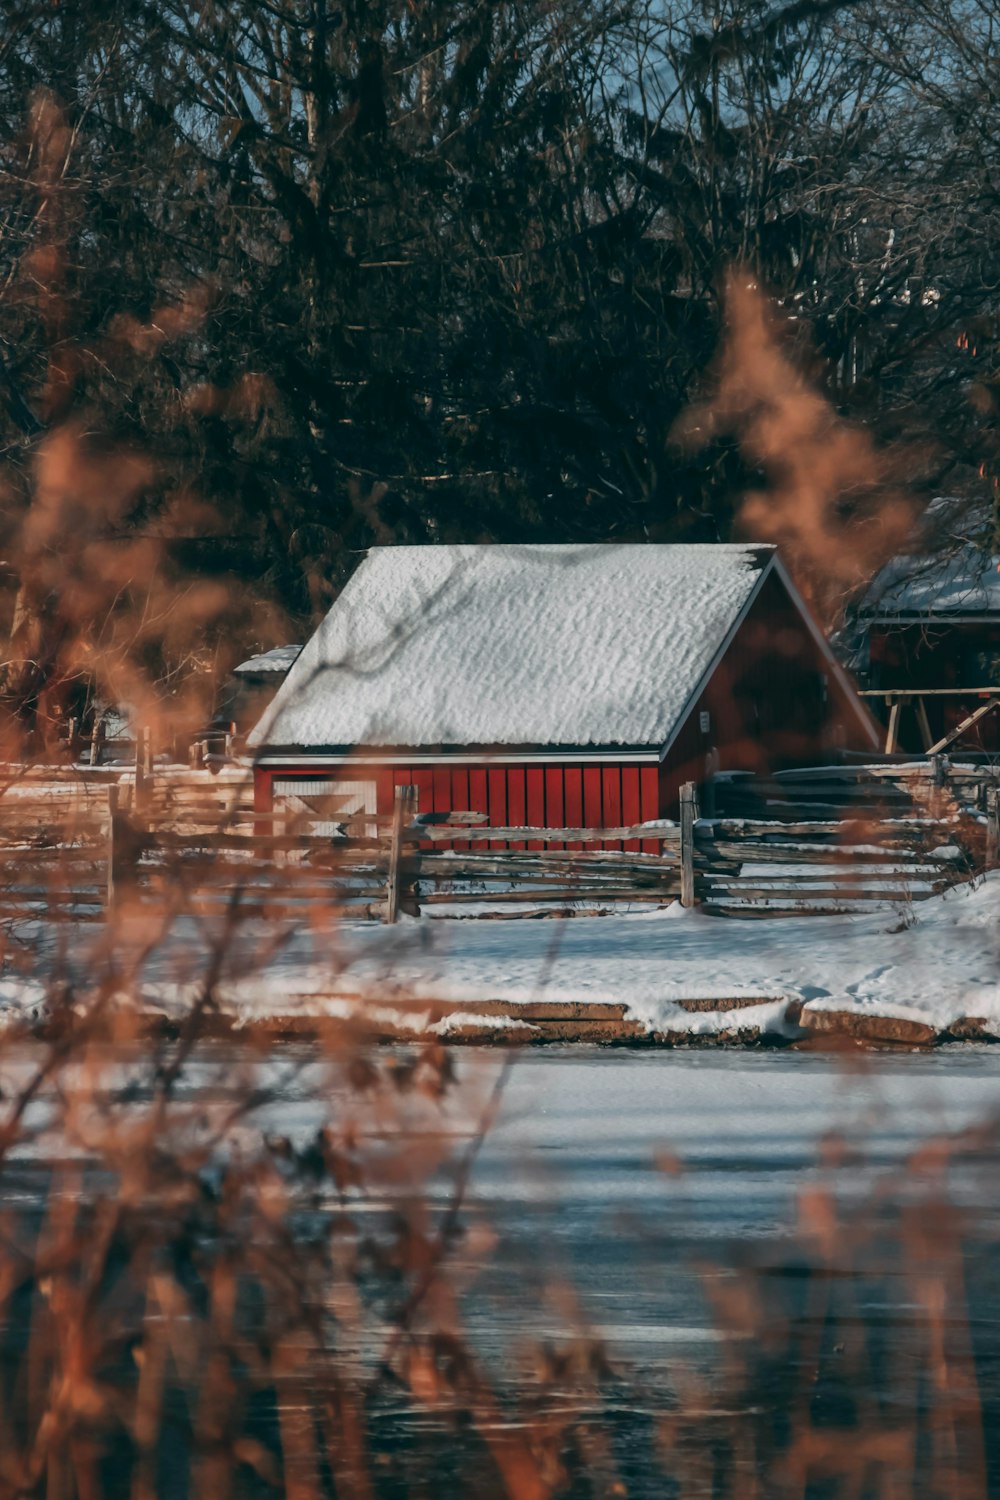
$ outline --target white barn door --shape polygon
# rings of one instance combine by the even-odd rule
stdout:
[[[313,833],[332,837],[336,835],[339,826],[347,817],[363,813],[371,814],[373,818],[377,812],[377,788],[374,780],[325,779],[300,777],[276,779],[273,784],[274,811],[278,814],[284,813],[291,823],[297,818],[308,819]],[[377,824],[365,824],[365,837],[376,837]]]

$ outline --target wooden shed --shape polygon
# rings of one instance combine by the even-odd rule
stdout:
[[[245,660],[234,668],[220,695],[214,718],[216,722],[234,722],[238,734],[246,734],[260,718],[274,697],[302,648],[300,644],[289,644],[271,648]]]
[[[421,812],[480,811],[496,826],[621,826],[674,815],[680,785],[716,769],[762,771],[815,762],[840,748],[872,750],[878,743],[876,727],[772,547],[741,545],[607,545],[577,546],[406,546],[371,549],[297,660],[248,741],[255,755],[256,806],[265,812],[279,803],[334,821],[351,812],[389,813],[395,785],[416,784]]]
[[[995,754],[1000,747],[1000,715],[995,711],[981,715],[979,711],[1000,698],[1000,557],[969,543],[937,553],[920,553],[894,558],[877,576],[856,609],[857,668],[890,723],[887,748],[927,751],[954,733],[963,747]]]

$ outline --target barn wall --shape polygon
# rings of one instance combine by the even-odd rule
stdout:
[[[660,774],[660,804],[667,816],[676,808],[678,789],[685,781],[704,781],[710,752],[715,752],[719,769],[763,773],[797,765],[819,764],[837,748],[872,750],[850,698],[829,669],[829,664],[776,575],[769,575],[747,616],[670,749]],[[708,731],[701,728],[700,714],[708,712]]]
[[[333,768],[314,768],[304,759],[302,767],[258,768],[255,773],[255,800],[258,811],[270,811],[272,781],[302,774],[303,778],[376,781],[379,814],[390,814],[395,786],[416,785],[420,812],[478,811],[486,814],[492,826],[593,827],[629,825],[659,817],[659,779],[657,765],[637,765],[618,762],[512,765],[457,765],[448,761],[410,766],[373,766],[360,761]],[[658,852],[658,843],[629,841],[627,848]],[[485,847],[472,839],[456,847]],[[526,847],[543,847],[530,841]]]

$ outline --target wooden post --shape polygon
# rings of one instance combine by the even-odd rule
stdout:
[[[147,726],[138,731],[136,741],[133,808],[137,812],[148,805],[152,789],[152,776],[151,731]]]
[[[689,781],[680,788],[681,868],[681,903],[683,907],[690,908],[696,905],[694,871],[694,826],[698,816],[697,793],[695,783]]]
[[[884,754],[888,754],[897,752],[899,741],[899,724],[904,699],[896,697],[891,702]]]
[[[403,838],[403,834],[407,825],[415,813],[417,804],[417,787],[410,785],[395,787],[387,885],[386,910],[386,924],[394,924],[398,917]]]
[[[89,763],[94,768],[99,762],[103,723],[103,715],[95,715],[91,738]]]
[[[1000,788],[989,788],[987,795],[987,829],[985,859],[985,865],[987,869],[995,868],[1000,860]]]
[[[110,783],[107,790],[108,815],[106,849],[106,910],[111,911],[115,907],[117,894],[116,887],[118,870],[117,845],[119,797],[119,786],[115,783]]]

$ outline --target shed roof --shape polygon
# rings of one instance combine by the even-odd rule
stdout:
[[[874,579],[859,607],[859,614],[870,619],[931,619],[940,617],[959,618],[971,615],[1000,614],[1000,575],[997,557],[972,543],[964,543],[955,550],[942,556],[924,555],[905,555],[892,559]]]
[[[744,545],[609,545],[435,545],[374,548],[368,554],[298,658],[248,743],[285,747],[477,745],[665,745],[773,562],[774,548]]]
[[[268,675],[287,672],[302,650],[301,644],[289,644],[272,648],[262,653],[255,655],[233,668],[233,676],[243,676]]]

